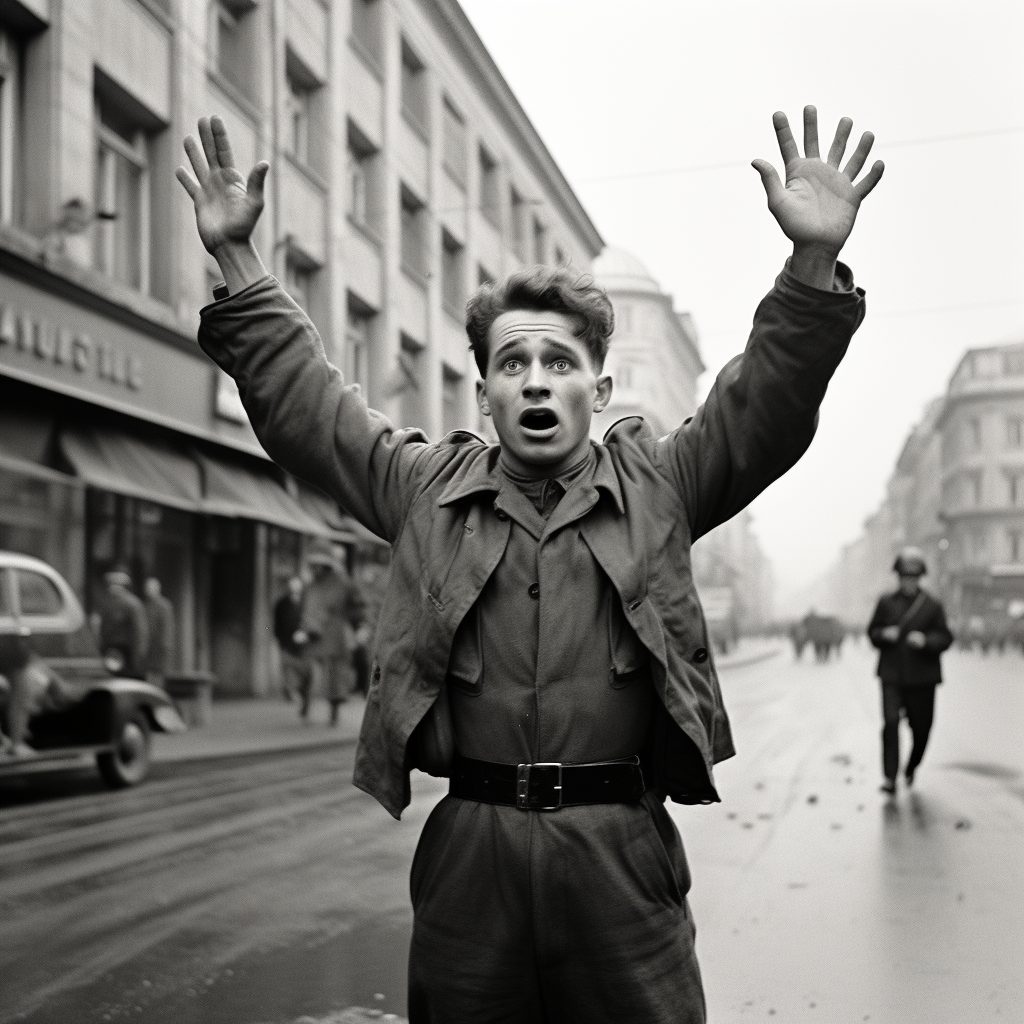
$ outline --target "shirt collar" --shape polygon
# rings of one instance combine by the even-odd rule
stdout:
[[[443,507],[475,493],[498,493],[507,479],[499,464],[500,447],[495,445],[486,448],[478,457],[466,460],[446,486],[438,500],[438,506]],[[595,454],[592,470],[586,470],[573,482],[577,484],[590,484],[610,497],[620,514],[624,513],[624,506],[620,484],[607,448],[603,445],[592,443],[592,450]]]

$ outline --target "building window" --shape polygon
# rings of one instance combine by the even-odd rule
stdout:
[[[403,380],[400,391],[401,397],[401,426],[422,426],[423,416],[423,346],[403,333],[401,337],[401,350],[399,354],[400,368]]]
[[[1007,445],[1012,448],[1019,448],[1024,446],[1024,418],[1017,416],[1009,416],[1006,422]]]
[[[980,473],[969,474],[966,481],[968,490],[968,500],[970,504],[976,507],[980,506],[982,502],[982,479]]]
[[[977,451],[981,449],[982,445],[982,427],[980,419],[974,418],[968,420],[966,425],[967,437],[967,442],[969,450]]]
[[[0,26],[0,223],[11,223],[17,219],[17,203],[20,173],[21,99],[20,94],[21,68],[21,49],[19,41]]]
[[[1024,561],[1024,532],[1012,529],[1007,531],[1009,561],[1012,563],[1019,563]]]
[[[467,175],[467,136],[465,121],[446,95],[443,102],[443,116],[442,149],[444,166],[454,180],[464,187]]]
[[[425,275],[426,261],[426,236],[424,228],[427,218],[425,204],[403,184],[400,187],[401,221],[401,258],[402,268],[413,275],[421,278]]]
[[[289,252],[286,258],[284,287],[287,292],[309,316],[314,299],[316,279],[319,268],[296,253]]]
[[[145,128],[105,93],[95,97],[96,138],[95,143],[95,262],[99,271],[126,285],[146,293],[150,292],[150,216],[151,204],[150,141]]]
[[[352,39],[368,58],[378,67],[382,64],[382,23],[381,16],[382,0],[351,0],[351,31]]]
[[[463,426],[463,375],[444,364],[442,383],[442,431],[446,434]]]
[[[445,310],[455,318],[461,320],[465,306],[463,260],[464,247],[446,230],[442,228],[441,267],[442,302]]]
[[[546,238],[547,231],[544,225],[536,216],[533,220],[533,232],[532,259],[534,263],[541,264],[546,262],[547,249]]]
[[[299,163],[321,170],[318,166],[316,141],[320,127],[317,122],[317,94],[322,85],[311,72],[294,54],[289,46],[286,50],[286,81],[284,143],[285,150]]]
[[[481,212],[495,227],[500,227],[500,203],[498,165],[496,160],[482,145],[478,152],[479,168],[479,203]]]
[[[1024,376],[1024,349],[1004,353],[1003,360],[1003,371],[1005,376]]]
[[[346,334],[347,350],[347,378],[350,383],[358,383],[365,393],[369,384],[369,369],[373,330],[376,313],[368,306],[349,292],[348,301]]]
[[[211,0],[208,10],[208,44],[209,60],[214,69],[247,97],[251,98],[254,88],[255,43],[254,0]]]
[[[971,548],[972,560],[976,563],[981,563],[984,559],[986,548],[986,534],[982,531],[976,531],[971,534]]]
[[[361,227],[377,231],[379,220],[378,151],[367,138],[350,120],[348,126],[346,206],[349,218]]]
[[[527,199],[512,185],[509,191],[510,201],[511,245],[514,252],[523,260],[527,260],[528,205]]]
[[[1014,507],[1024,505],[1024,473],[1017,471],[1007,471],[1006,475],[1007,481],[1007,493],[1009,506]]]
[[[401,110],[407,121],[423,133],[427,131],[427,88],[425,66],[403,37],[401,44]]]

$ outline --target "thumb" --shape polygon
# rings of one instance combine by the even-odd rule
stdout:
[[[269,163],[266,161],[261,161],[254,166],[249,175],[247,181],[246,190],[249,197],[255,200],[262,202],[263,198],[264,184],[269,169]]]
[[[751,165],[759,173],[764,189],[766,191],[769,207],[781,197],[785,190],[776,170],[768,161],[761,159],[754,159]]]

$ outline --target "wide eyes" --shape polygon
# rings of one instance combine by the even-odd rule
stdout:
[[[518,359],[509,359],[503,365],[504,371],[510,373],[517,373],[524,369],[524,363]],[[564,358],[559,358],[552,361],[551,368],[557,372],[568,372],[572,367],[571,362]]]
[[[517,372],[523,368],[523,364],[517,359],[513,359],[506,361],[503,367],[505,371],[513,373]]]
[[[569,361],[564,359],[557,359],[552,363],[553,368],[557,371],[563,372],[568,370],[570,367]]]

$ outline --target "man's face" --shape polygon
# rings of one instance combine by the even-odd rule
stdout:
[[[914,596],[920,588],[920,576],[913,574],[901,574],[899,576],[899,590],[906,596]]]
[[[591,416],[605,407],[612,394],[611,377],[598,373],[585,343],[574,335],[574,321],[565,314],[525,310],[503,313],[493,324],[488,335],[488,360],[485,380],[477,385],[477,399],[482,412],[492,417],[503,455],[510,469],[526,476],[556,476],[582,459],[588,449]]]

